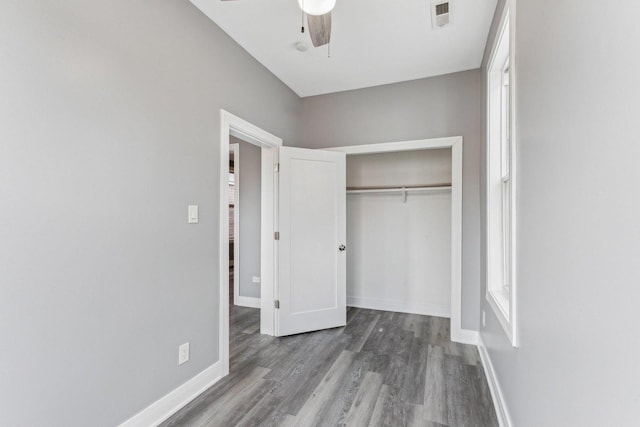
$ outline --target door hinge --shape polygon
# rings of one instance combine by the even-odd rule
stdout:
[[[274,166],[274,172],[279,172],[280,168],[280,164],[279,163],[275,163]]]
[[[280,240],[280,233],[276,231],[275,233],[274,231],[274,240]]]
[[[274,305],[275,309],[279,309],[280,307],[280,301],[278,300],[274,300]]]

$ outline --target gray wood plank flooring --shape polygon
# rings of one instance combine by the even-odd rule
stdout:
[[[345,327],[279,338],[259,335],[259,309],[231,306],[230,311],[230,374],[221,380],[162,424],[163,427],[178,426],[200,427],[209,426],[426,426],[479,427],[499,425],[476,347],[450,342],[448,319],[426,316],[353,308],[349,308]]]

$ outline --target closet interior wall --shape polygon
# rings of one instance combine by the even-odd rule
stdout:
[[[347,304],[351,306],[450,317],[451,275],[451,149],[433,149],[376,154],[348,155],[347,161]],[[435,187],[420,189],[409,189],[409,187]]]

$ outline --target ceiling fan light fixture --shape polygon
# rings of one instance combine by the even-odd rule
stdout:
[[[300,7],[306,14],[311,15],[323,15],[332,11],[336,4],[336,0],[297,0]]]

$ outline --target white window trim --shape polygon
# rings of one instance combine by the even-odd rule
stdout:
[[[516,255],[516,183],[517,175],[516,170],[515,95],[514,26],[515,17],[510,17],[508,3],[503,11],[497,33],[497,37],[492,49],[487,66],[487,149],[486,153],[487,175],[487,257],[486,298],[500,324],[514,347],[518,345],[518,337],[516,323],[517,318]],[[509,250],[510,260],[508,280],[509,286],[508,290],[504,288],[503,273],[495,273],[503,268],[501,251],[495,248],[501,247],[501,243],[496,243],[492,231],[497,225],[496,217],[491,215],[492,207],[496,205],[496,194],[502,191],[492,188],[496,178],[492,174],[492,161],[498,161],[502,164],[501,155],[497,160],[492,153],[496,138],[501,138],[501,125],[494,122],[492,118],[496,115],[501,115],[501,102],[497,103],[491,101],[496,95],[492,94],[492,85],[493,69],[502,72],[505,61],[505,53],[509,63],[509,81],[510,89],[509,104],[511,125],[509,133],[510,143],[510,161],[508,166],[510,186],[510,240]],[[504,45],[504,38],[508,33],[509,41],[508,49]],[[502,167],[499,173],[503,179]]]

